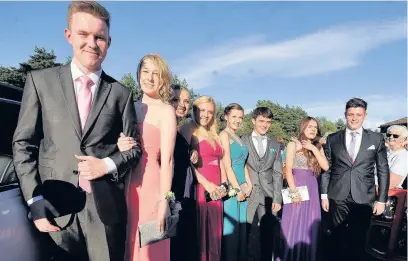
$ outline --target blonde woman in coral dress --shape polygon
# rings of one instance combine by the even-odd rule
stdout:
[[[138,67],[137,78],[143,92],[142,100],[135,103],[136,113],[141,122],[136,123],[140,131],[143,154],[137,166],[130,174],[126,185],[128,216],[127,236],[125,261],[170,261],[170,239],[164,240],[141,248],[139,241],[138,225],[154,220],[158,221],[158,230],[163,231],[165,226],[165,218],[169,213],[168,203],[164,195],[171,190],[173,155],[177,129],[174,107],[167,103],[171,78],[167,63],[158,54],[150,54],[143,57]],[[129,142],[133,142],[129,137]]]

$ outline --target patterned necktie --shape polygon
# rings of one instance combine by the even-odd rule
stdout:
[[[84,75],[77,79],[79,80],[78,81],[77,98],[78,109],[80,117],[82,130],[83,130],[89,113],[91,108],[92,96],[91,90],[90,87],[92,86],[93,82],[88,76]],[[91,190],[90,181],[83,179],[80,175],[79,178],[79,186],[85,191],[91,194]]]
[[[351,159],[354,164],[355,149],[356,141],[356,134],[358,133],[354,132],[350,132],[350,134],[352,138],[349,144],[348,152]]]
[[[265,152],[264,145],[263,147],[263,143],[262,141],[267,138],[264,136],[252,136],[257,140],[258,154],[261,159],[264,156]]]

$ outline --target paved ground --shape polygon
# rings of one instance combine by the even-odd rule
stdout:
[[[248,256],[248,261],[259,261],[260,259],[260,246],[259,244],[260,240],[259,229],[253,225],[251,230],[252,232],[249,237]],[[324,254],[325,247],[324,243],[327,242],[327,238],[323,238],[322,242],[323,254],[322,252],[323,257],[322,261],[331,261],[324,257],[325,253]],[[367,254],[367,257],[363,260],[360,261],[379,261],[379,259],[377,259]]]

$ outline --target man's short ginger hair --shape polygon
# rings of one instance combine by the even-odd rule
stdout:
[[[68,8],[68,14],[67,18],[68,22],[68,28],[70,28],[72,18],[73,14],[80,12],[91,14],[91,15],[104,21],[109,29],[110,27],[110,14],[107,10],[107,9],[97,2],[95,1],[72,1]]]

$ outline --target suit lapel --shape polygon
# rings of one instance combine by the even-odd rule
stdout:
[[[252,136],[251,135],[248,137],[248,141],[250,145],[254,155],[255,155],[255,157],[258,161],[262,159],[258,156],[260,155],[258,154],[254,144]]]
[[[255,148],[252,140],[252,136],[251,135],[247,136],[247,138],[248,147],[251,151],[251,154],[254,155],[255,161],[256,162],[253,162],[257,171],[259,171],[259,166],[260,158]]]
[[[107,76],[104,72],[102,72],[100,84],[96,90],[95,96],[93,102],[90,113],[89,113],[83,132],[83,139],[86,137],[97,118],[106,101],[111,89],[111,84],[109,83],[105,80]]]
[[[347,148],[346,141],[346,130],[343,130],[341,133],[340,138],[343,149],[343,151],[345,155],[345,156],[350,164],[351,166],[353,163],[353,162],[349,155]]]
[[[367,131],[368,130],[363,129],[362,134],[362,138],[359,150],[354,162],[355,164],[357,161],[361,156],[362,153],[363,155],[363,151],[369,146],[368,141],[369,141],[368,136],[369,135]]]
[[[70,65],[66,65],[59,68],[59,74],[60,86],[63,94],[64,100],[68,110],[71,117],[72,122],[74,126],[78,136],[80,139],[82,136],[82,131],[80,121],[79,113],[77,104],[71,72]]]

